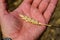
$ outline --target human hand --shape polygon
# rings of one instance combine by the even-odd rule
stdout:
[[[35,40],[36,38],[39,37],[39,35],[41,35],[42,32],[46,29],[46,26],[38,26],[38,25],[34,25],[34,24],[29,23],[22,20],[19,16],[20,14],[27,15],[28,17],[31,17],[31,18],[35,19],[40,22],[44,24],[48,23],[49,20],[53,11],[56,5],[57,2],[57,0],[42,0],[42,1],[40,0],[37,1],[37,0],[34,0],[34,1],[33,0],[24,0],[22,3],[19,7],[12,12],[7,12],[5,4],[3,3],[3,0],[1,0],[1,5],[0,5],[1,28],[2,28],[2,32],[4,37],[9,37],[9,38],[12,38],[12,40]],[[33,1],[33,2],[32,1]],[[32,3],[32,4],[31,3]]]

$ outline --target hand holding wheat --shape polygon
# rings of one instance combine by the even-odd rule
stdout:
[[[32,24],[22,20],[19,16],[19,14],[22,14],[28,16],[30,18],[34,18],[34,19],[39,21],[40,22],[44,24],[48,23],[48,21],[49,21],[53,11],[54,11],[54,9],[56,6],[57,0],[24,0],[20,6],[19,4],[19,7],[12,12],[8,12],[6,9],[6,4],[5,6],[4,0],[0,0],[0,15],[1,21],[1,25],[3,36],[4,37],[8,37],[13,39],[11,40],[34,40],[38,37],[40,37],[38,36],[42,34],[42,33],[46,28],[46,26],[40,26]]]

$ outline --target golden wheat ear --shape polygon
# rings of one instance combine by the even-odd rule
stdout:
[[[51,27],[53,25],[43,24],[41,23],[36,20],[33,19],[28,17],[29,16],[27,16],[20,14],[19,15],[20,17],[27,22],[37,25],[43,26],[47,26]]]

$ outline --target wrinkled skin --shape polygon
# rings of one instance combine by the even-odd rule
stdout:
[[[46,26],[38,26],[38,25],[36,25],[26,22],[19,17],[19,14],[23,14],[23,15],[26,15],[37,20],[38,21],[44,24],[46,23],[48,23],[49,20],[49,21],[53,11],[54,11],[54,9],[56,7],[57,0],[38,0],[38,1],[37,0],[24,0],[20,6],[12,12],[9,12],[6,10],[6,7],[4,2],[4,0],[0,0],[0,2],[1,4],[0,4],[0,19],[1,21],[0,22],[1,22],[1,28],[2,28],[2,32],[4,37],[9,37],[9,38],[12,38],[13,40],[34,40],[39,37],[39,35],[41,35],[42,33],[46,29]],[[34,1],[32,2],[32,1]],[[32,4],[31,4],[32,3]]]

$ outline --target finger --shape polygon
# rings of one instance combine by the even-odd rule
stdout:
[[[38,6],[42,0],[34,0],[32,4],[32,6],[36,8],[37,6],[38,8]]]
[[[4,0],[0,0],[0,12],[4,12],[2,11],[5,9],[4,6]],[[2,13],[0,13],[0,14],[1,14]]]
[[[48,22],[52,14],[52,13],[54,10],[56,6],[58,0],[51,0],[51,1],[48,7],[44,13],[44,16],[46,20],[46,22]]]
[[[3,12],[6,12],[6,4],[4,0],[0,0],[0,16],[4,15],[5,13]]]
[[[44,12],[48,5],[50,1],[51,0],[44,0],[40,3],[39,8],[39,10],[41,13]]]

